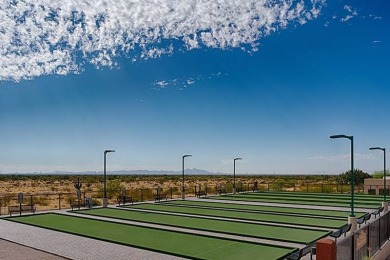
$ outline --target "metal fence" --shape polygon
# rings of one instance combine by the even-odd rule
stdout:
[[[237,181],[236,184],[236,192],[246,192],[255,190],[262,191],[287,191],[337,193],[350,193],[350,186],[337,184],[322,184],[306,182],[301,184],[289,183],[257,183],[257,190],[254,182]],[[70,190],[63,192],[26,193],[22,204],[35,205],[38,211],[71,208],[72,202],[77,201],[77,189]],[[155,193],[164,194],[168,198],[174,199],[181,197],[181,185],[173,184],[168,187],[163,188],[157,185],[153,188],[138,188],[120,189],[116,188],[107,190],[107,195],[109,204],[117,204],[117,197],[122,195],[131,196],[134,202],[153,201]],[[185,191],[186,197],[195,197],[198,191],[203,191],[208,195],[216,195],[220,193],[221,188],[227,193],[233,192],[233,184],[230,180],[225,182],[213,183],[194,183],[185,185]],[[82,195],[80,201],[84,201],[88,197],[92,198],[93,205],[96,206],[102,205],[103,191],[89,188],[86,184],[81,190]],[[8,214],[8,206],[19,205],[16,193],[3,193],[0,197],[0,215]],[[355,191],[359,192],[363,189],[357,186]]]
[[[382,216],[369,223],[365,226],[357,230],[345,238],[337,242],[337,260],[362,260],[367,259],[372,256],[376,254],[385,243],[389,240],[390,236],[390,213],[388,212]]]
[[[351,189],[351,186],[346,184],[334,184],[324,183],[320,184],[316,183],[302,183],[298,184],[292,183],[264,183],[258,185],[260,191],[290,191],[309,192],[332,193],[350,193]],[[364,189],[363,185],[355,185],[355,193],[363,193]]]
[[[78,200],[77,193],[77,189],[73,189],[75,191],[62,193],[56,192],[32,193],[24,193],[23,200],[21,204],[26,205],[34,205],[38,211],[67,209],[78,202],[83,206],[85,202],[86,198],[92,198],[92,206],[98,206],[102,205],[103,191],[88,191],[81,189],[81,193],[80,200]],[[135,188],[125,189],[107,190],[107,197],[110,204],[116,204],[118,196],[131,196],[134,202],[153,201],[156,194],[163,194],[168,198],[173,199],[181,197],[181,187],[176,185],[164,188],[159,187],[153,188]],[[232,183],[216,184],[205,184],[185,185],[185,191],[186,197],[195,197],[197,192],[203,191],[208,195],[216,195],[222,186],[227,193],[232,193]],[[9,206],[15,206],[20,205],[17,193],[3,193],[0,197],[0,215],[10,214],[8,213]],[[237,182],[236,184],[237,190],[244,192],[253,189],[253,184]]]

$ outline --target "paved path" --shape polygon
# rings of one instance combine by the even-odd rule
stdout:
[[[184,259],[173,256],[135,248],[88,238],[31,226],[0,219],[0,239],[4,239],[49,253],[71,259],[89,260],[110,259],[120,260],[127,259],[174,260]],[[24,258],[19,258],[24,260],[27,259],[35,260],[42,259],[65,259],[63,258],[45,258],[36,251],[30,254],[26,251]],[[13,255],[18,255],[19,247],[10,247],[8,251]],[[18,258],[6,258],[0,257],[0,259],[8,259],[13,260]],[[52,255],[49,257],[56,257]]]
[[[36,259],[45,260],[64,260],[68,258],[66,258],[52,254],[32,248],[12,242],[6,240],[0,239],[0,259],[2,260],[6,260],[10,259],[15,260],[32,260]]]

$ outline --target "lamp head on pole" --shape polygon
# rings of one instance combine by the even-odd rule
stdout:
[[[187,154],[182,156],[184,157],[182,158],[191,157],[192,157],[192,155]]]
[[[329,137],[332,139],[342,138],[346,138],[352,140],[353,136],[341,135],[333,135]]]
[[[372,147],[368,149],[371,150],[380,150],[385,151],[385,148],[377,147]]]
[[[234,161],[238,160],[242,160],[242,158],[235,158]]]
[[[105,150],[104,153],[105,154],[112,152],[115,152],[115,150]]]

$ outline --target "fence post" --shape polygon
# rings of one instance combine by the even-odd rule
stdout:
[[[30,195],[30,199],[31,211],[33,211],[33,195]]]
[[[59,202],[59,210],[61,210],[61,193],[59,193],[59,198],[58,196]]]
[[[207,182],[205,185],[205,190],[206,196],[208,192],[207,191]]]
[[[270,184],[268,182],[268,192],[270,189]]]
[[[379,214],[379,221],[378,236],[378,243],[380,249],[381,247],[381,227],[380,229],[381,225],[381,220],[382,218]]]
[[[370,238],[369,240],[370,236],[370,226],[368,223],[366,235],[367,247],[367,256],[370,256],[370,246],[371,248],[370,242]]]
[[[173,196],[172,198],[173,195],[173,189],[174,188],[170,187],[170,196],[172,200]]]

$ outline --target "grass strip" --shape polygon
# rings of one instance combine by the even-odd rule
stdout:
[[[267,196],[287,198],[302,199],[302,200],[309,199],[313,200],[313,199],[329,201],[338,201],[349,202],[350,198],[350,194],[334,194],[312,193],[306,193],[284,192],[249,192],[247,193],[241,193],[247,196],[260,197],[267,197]],[[383,201],[383,197],[373,196],[370,195],[364,196],[361,195],[359,196],[354,195],[357,202],[366,203],[379,203],[379,204]]]
[[[224,202],[220,202],[199,200],[174,200],[161,203],[161,205],[169,205],[174,206],[187,207],[224,210],[231,210],[247,212],[268,213],[280,214],[296,216],[300,216],[318,218],[328,218],[342,220],[346,220],[350,213],[349,211],[314,209],[287,207],[259,205],[254,205]],[[356,212],[356,217],[361,217],[368,212],[362,211],[360,212]]]
[[[282,259],[294,250],[293,248],[266,245],[212,237],[198,235],[137,226],[90,219],[50,213],[46,214],[41,214],[10,218],[8,220],[64,232],[87,237],[121,244],[154,251],[195,259],[257,259],[261,258],[268,259]]]
[[[265,194],[271,194],[276,196],[279,195],[286,196],[303,197],[311,197],[332,198],[343,199],[347,200],[351,198],[349,193],[329,193],[309,192],[305,192],[283,191],[260,191],[258,192],[249,192],[244,194],[248,194],[250,195]],[[358,194],[357,194],[355,192],[354,197],[359,200],[377,201],[379,202],[383,201],[383,196],[381,195]]]
[[[101,208],[102,209],[75,211],[76,213],[92,215],[106,217],[157,224],[207,231],[245,236],[289,242],[294,242],[304,244],[308,244],[316,240],[329,234],[331,232],[325,231],[300,228],[275,226],[221,220],[209,219],[194,217],[173,215],[160,213],[137,211]]]
[[[237,196],[250,198],[257,199],[272,199],[282,201],[313,202],[328,203],[332,203],[339,204],[337,203],[347,204],[350,202],[350,198],[345,198],[341,199],[336,197],[332,198],[327,198],[313,197],[315,196],[309,197],[302,197],[291,195],[277,195],[262,193],[256,193],[258,194],[250,193],[239,193],[241,194],[231,195],[227,195],[230,196]],[[381,201],[368,201],[366,200],[362,201],[358,199],[355,199],[355,204],[373,206],[377,207],[381,205]]]
[[[169,205],[186,206],[193,207],[210,208],[219,209],[238,210],[254,212],[284,213],[289,214],[293,214],[305,216],[332,217],[334,218],[345,219],[349,216],[350,212],[348,211],[325,210],[313,209],[308,209],[288,207],[271,206],[242,204],[230,203],[217,202],[188,200],[178,200],[174,201],[170,201],[162,203],[161,205]],[[357,217],[363,216],[366,212],[358,212]]]
[[[283,198],[278,198],[266,197],[268,198],[260,197],[256,197],[246,196],[243,194],[239,195],[230,195],[214,196],[206,197],[206,199],[226,200],[243,201],[259,202],[274,203],[292,204],[301,205],[321,206],[340,207],[346,207],[346,208],[350,207],[349,202],[341,203],[337,201],[319,201],[314,199],[309,201],[300,200],[296,199],[291,199],[287,200]],[[355,208],[366,208],[375,209],[381,206],[379,203],[368,204],[366,203],[359,203],[355,201]]]
[[[292,215],[286,215],[271,213],[249,212],[222,210],[219,209],[182,207],[173,205],[163,204],[139,204],[128,207],[139,209],[153,210],[165,212],[175,213],[192,214],[190,215],[204,216],[217,217],[233,219],[267,222],[281,224],[287,224],[303,226],[321,227],[326,228],[334,229],[339,228],[347,223],[347,219],[342,220],[336,219],[317,218],[300,216]]]

